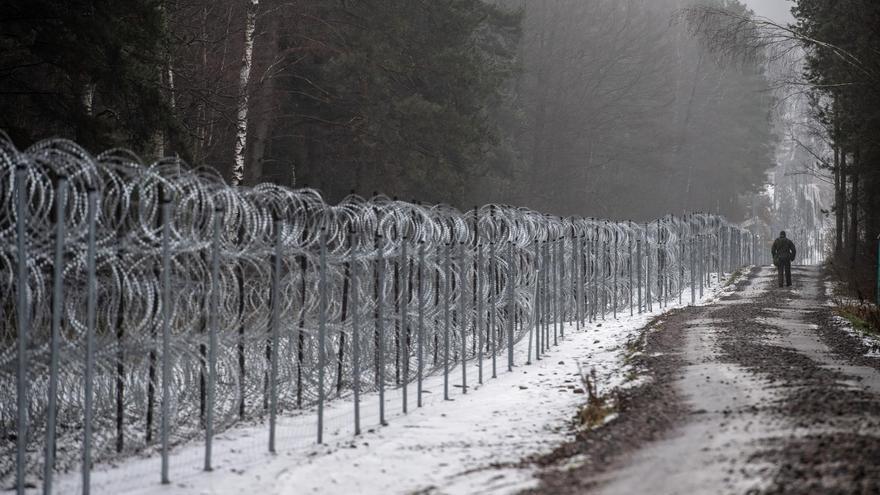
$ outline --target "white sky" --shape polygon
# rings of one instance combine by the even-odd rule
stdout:
[[[779,22],[784,24],[794,22],[793,18],[790,11],[795,2],[792,0],[743,0],[744,3],[750,7],[757,15],[769,18],[774,21]]]

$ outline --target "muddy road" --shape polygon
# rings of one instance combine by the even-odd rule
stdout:
[[[619,417],[601,429],[578,433],[576,439],[535,462],[543,466],[542,485],[531,493],[554,494],[581,493],[618,494],[772,493],[880,493],[880,360],[866,356],[868,350],[859,339],[844,332],[832,320],[819,267],[795,267],[792,288],[776,288],[773,267],[756,268],[736,284],[736,290],[711,306],[685,308],[664,316],[645,330],[645,348],[636,362],[649,378],[645,385],[621,391],[615,402]]]

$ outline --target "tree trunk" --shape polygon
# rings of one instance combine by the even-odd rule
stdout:
[[[236,121],[236,135],[234,144],[233,167],[231,185],[236,186],[241,185],[244,180],[245,162],[245,153],[247,141],[248,121],[248,86],[251,71],[257,10],[259,5],[259,0],[248,0],[246,11],[246,21],[244,33],[245,39],[241,67],[239,75],[237,116]]]
[[[857,145],[854,153],[851,174],[852,188],[851,195],[850,218],[849,243],[850,243],[850,266],[851,272],[854,278],[853,282],[858,283],[855,277],[857,273],[856,269],[859,239],[859,224],[858,220],[859,208],[859,180],[860,150]]]
[[[845,148],[840,148],[840,183],[838,208],[840,217],[841,229],[841,253],[842,255],[848,241],[848,218],[847,214],[849,207],[847,196],[847,152]]]
[[[250,134],[250,143],[248,151],[249,161],[245,176],[246,183],[252,185],[267,181],[264,164],[274,120],[274,116],[278,114],[278,105],[275,93],[275,78],[270,69],[279,63],[278,30],[279,16],[268,16],[268,22],[263,35],[266,43],[261,42],[261,54],[266,54],[262,59],[257,58],[254,65],[262,71],[262,75],[254,81],[257,86],[253,105],[256,115],[252,114],[252,130]],[[277,172],[272,171],[271,176],[275,177]]]
[[[842,175],[840,155],[841,155],[839,146],[834,145],[834,169],[835,209],[836,234],[835,241],[835,246],[834,250],[835,256],[839,256],[842,252],[843,236],[843,226],[845,211],[845,205],[842,196]]]
[[[161,125],[154,130],[153,136],[152,151],[155,158],[159,159],[165,156],[165,133],[163,128]],[[165,74],[165,67],[158,67],[158,78],[160,86],[164,84]]]

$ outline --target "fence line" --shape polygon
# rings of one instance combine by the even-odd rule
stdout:
[[[585,323],[664,307],[690,286],[692,303],[713,277],[754,262],[757,245],[752,235],[711,214],[670,215],[646,224],[575,217],[560,218],[506,205],[488,205],[464,212],[445,205],[412,204],[378,196],[368,200],[352,195],[335,205],[326,204],[317,191],[265,184],[250,188],[231,188],[211,169],[190,169],[168,158],[146,166],[132,153],[116,149],[93,157],[71,141],[49,140],[18,152],[6,137],[0,137],[0,339],[0,391],[18,402],[0,402],[1,480],[23,493],[28,482],[51,494],[53,473],[73,467],[81,454],[82,492],[89,493],[92,464],[157,445],[162,461],[158,481],[169,483],[171,442],[204,437],[204,469],[211,470],[213,435],[243,420],[268,415],[268,450],[275,452],[278,414],[315,408],[315,441],[323,442],[325,402],[352,394],[354,433],[361,433],[360,395],[375,390],[379,395],[379,423],[386,424],[386,405],[409,410],[409,383],[415,382],[415,407],[422,407],[422,381],[430,374],[444,374],[444,396],[448,399],[452,368],[460,366],[462,393],[467,393],[469,380],[484,383],[483,356],[491,357],[491,377],[497,376],[499,358],[508,371],[539,358],[564,335],[564,322]],[[526,362],[515,362],[514,345],[524,339],[529,343]],[[386,402],[386,389],[400,390],[399,405]]]

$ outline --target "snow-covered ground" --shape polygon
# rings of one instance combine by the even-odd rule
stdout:
[[[868,350],[864,357],[880,358],[880,338],[874,335],[855,328],[849,320],[835,313],[832,317],[832,322],[839,328],[846,333],[862,341],[862,342]],[[839,295],[845,293],[839,281],[826,277],[823,281],[826,294],[833,296],[827,299],[825,305],[834,308],[839,306],[864,304],[857,299],[846,297]]]
[[[653,313],[611,316],[577,330],[574,324],[565,325],[565,337],[540,360],[526,366],[527,339],[517,344],[514,372],[506,370],[506,359],[498,358],[498,378],[491,379],[491,360],[484,361],[484,385],[476,385],[476,363],[468,363],[468,394],[462,394],[460,367],[450,374],[452,400],[443,401],[443,376],[431,376],[425,380],[424,408],[414,407],[415,386],[410,386],[410,412],[402,414],[400,389],[386,393],[387,427],[378,427],[377,394],[362,396],[362,436],[352,435],[352,404],[341,399],[327,407],[325,444],[315,444],[315,418],[313,413],[279,419],[277,455],[267,453],[268,427],[262,424],[238,427],[215,437],[213,472],[202,471],[204,445],[197,441],[175,449],[170,459],[171,485],[159,485],[159,455],[123,461],[117,466],[99,466],[92,472],[92,493],[183,494],[287,494],[512,493],[534,485],[533,467],[519,461],[530,455],[544,453],[563,442],[570,433],[573,415],[586,400],[580,374],[595,369],[599,394],[623,384],[628,374],[624,364],[624,347],[650,319],[678,305],[661,308],[655,303]],[[79,477],[71,472],[56,479],[56,494],[78,491]],[[698,303],[713,302],[726,291],[716,285]],[[689,289],[683,296],[686,305],[690,297]]]

